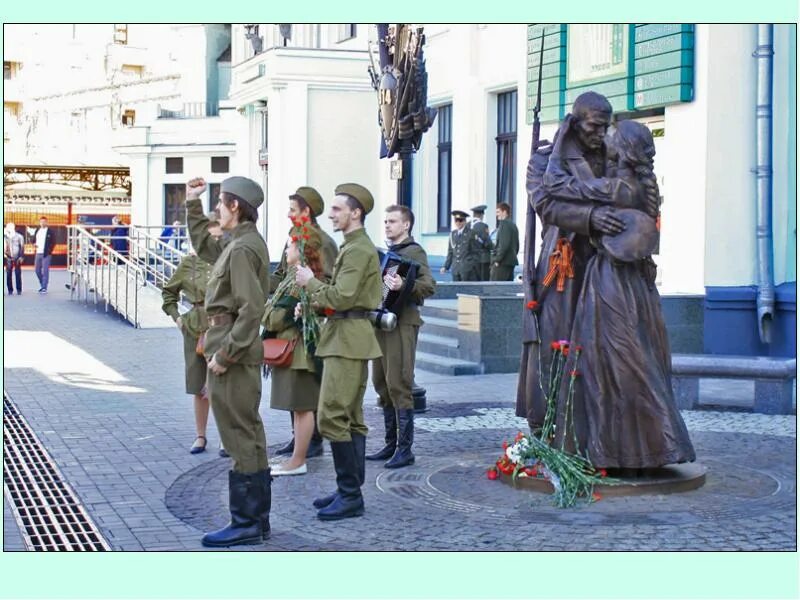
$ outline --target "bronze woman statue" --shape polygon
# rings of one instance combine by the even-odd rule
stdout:
[[[613,197],[614,215],[625,223],[624,231],[616,235],[592,234],[592,243],[598,250],[588,261],[570,338],[570,351],[559,397],[555,444],[580,451],[597,468],[641,469],[694,461],[695,453],[672,393],[670,351],[658,292],[655,286],[655,266],[650,255],[657,246],[658,236],[656,216],[646,198],[646,188],[653,179],[654,143],[649,130],[638,122],[624,121],[619,123],[611,145],[617,156]],[[574,378],[574,395],[570,401],[569,381]]]

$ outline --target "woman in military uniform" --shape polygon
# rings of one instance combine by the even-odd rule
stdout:
[[[204,546],[221,547],[260,542],[268,537],[271,502],[271,477],[267,459],[265,431],[259,413],[262,383],[260,369],[263,359],[259,328],[269,288],[269,259],[266,243],[257,230],[258,207],[263,203],[263,191],[257,183],[245,177],[230,177],[221,183],[218,210],[220,227],[230,235],[225,245],[220,244],[209,235],[199,196],[207,187],[202,177],[193,179],[187,183],[187,220],[192,243],[200,257],[214,264],[206,292],[205,303],[209,323],[204,350],[208,365],[208,389],[211,405],[223,444],[233,460],[233,468],[229,473],[230,524],[220,530],[206,534],[202,540]]]
[[[314,412],[317,408],[320,390],[320,376],[314,363],[314,357],[307,352],[302,336],[302,320],[295,320],[295,308],[300,300],[300,290],[295,280],[297,267],[300,263],[300,250],[293,237],[286,245],[286,275],[267,304],[262,322],[265,330],[279,339],[297,340],[293,353],[291,366],[285,367],[271,367],[271,408],[280,410],[293,411],[294,443],[291,457],[287,462],[272,469],[272,475],[301,475],[307,473],[306,455],[315,426]],[[322,240],[314,228],[306,227],[309,239],[304,242],[304,252],[306,263],[317,278],[322,279],[324,270],[321,253]]]
[[[206,289],[212,266],[198,257],[195,253],[191,251],[181,262],[171,278],[162,288],[162,310],[174,320],[182,334],[184,352],[186,393],[194,395],[194,411],[196,430],[196,438],[190,450],[192,454],[205,452],[207,444],[206,432],[209,410],[209,401],[206,391],[207,365],[198,341],[208,327],[204,304]],[[214,213],[208,215],[208,233],[216,238],[220,238],[222,233]],[[181,292],[192,307],[188,312],[180,315],[178,308]]]

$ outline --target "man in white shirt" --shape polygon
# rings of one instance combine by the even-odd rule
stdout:
[[[40,225],[34,232],[28,227],[28,233],[34,235],[36,244],[35,267],[35,272],[40,283],[39,294],[46,294],[49,280],[49,271],[54,243],[54,231],[48,227],[48,222],[46,217],[40,217]]]

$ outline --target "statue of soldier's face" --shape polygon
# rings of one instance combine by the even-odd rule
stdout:
[[[584,148],[591,150],[599,150],[602,146],[608,128],[610,124],[610,114],[601,111],[589,110],[584,118],[580,119],[576,122],[575,130],[578,140]]]

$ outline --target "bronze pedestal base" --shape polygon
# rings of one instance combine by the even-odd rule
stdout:
[[[695,463],[668,465],[645,476],[632,478],[618,478],[618,485],[596,485],[594,491],[604,497],[667,494],[684,492],[697,489],[705,485],[707,469],[703,464]],[[500,473],[499,478],[502,482],[517,488],[541,493],[552,494],[555,490],[549,480],[532,477],[519,477],[514,481],[511,476]]]

